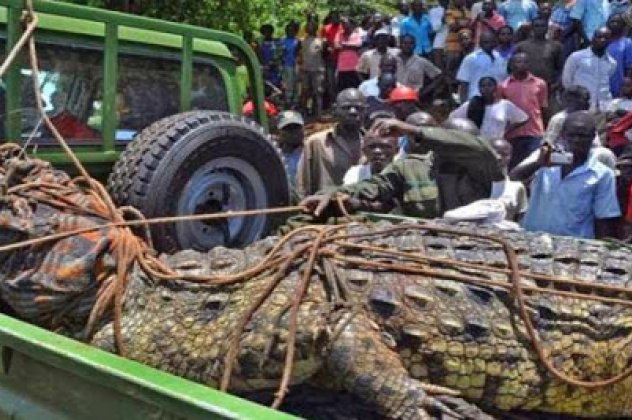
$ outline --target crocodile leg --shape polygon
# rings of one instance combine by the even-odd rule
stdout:
[[[463,418],[437,399],[426,394],[421,383],[410,376],[398,356],[383,340],[376,327],[365,315],[353,315],[352,321],[344,320],[345,324],[342,330],[334,336],[327,358],[327,378],[337,386],[341,387],[366,402],[375,404],[378,412],[390,418],[405,419],[430,419],[430,412],[441,412],[455,418]]]

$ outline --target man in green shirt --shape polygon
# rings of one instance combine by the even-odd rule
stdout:
[[[317,217],[321,216],[339,194],[343,194],[348,209],[352,211],[370,211],[376,207],[374,203],[400,205],[405,215],[426,218],[440,217],[445,211],[489,197],[492,183],[503,179],[503,173],[495,153],[486,141],[463,129],[420,127],[411,125],[396,119],[377,120],[371,129],[370,134],[376,136],[392,135],[399,136],[407,135],[411,142],[412,154],[405,158],[394,162],[381,172],[364,181],[354,184],[326,190],[305,198],[301,203]]]

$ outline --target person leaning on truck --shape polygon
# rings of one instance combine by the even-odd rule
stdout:
[[[324,190],[314,195],[307,197],[300,203],[318,218],[329,207],[336,195],[341,194],[347,198],[347,208],[352,211],[371,211],[376,208],[376,204],[390,203],[393,207],[399,205],[405,215],[424,218],[432,218],[439,217],[447,210],[489,197],[492,183],[504,179],[503,172],[496,155],[486,141],[462,128],[454,127],[449,129],[443,128],[414,126],[396,119],[377,120],[371,129],[369,135],[376,136],[408,136],[412,149],[412,154],[403,159],[395,161],[381,172],[368,179],[355,184]],[[443,172],[445,168],[449,168],[448,174]],[[434,153],[422,155],[430,151]]]

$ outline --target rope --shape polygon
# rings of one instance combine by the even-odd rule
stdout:
[[[508,289],[512,294],[532,345],[542,364],[556,378],[571,385],[587,388],[603,387],[623,380],[632,374],[632,367],[607,380],[585,381],[570,377],[559,371],[547,357],[527,312],[525,291],[547,293],[571,298],[588,299],[630,306],[628,301],[598,294],[618,293],[632,294],[631,290],[612,286],[582,283],[573,280],[521,272],[518,266],[516,254],[508,241],[499,237],[432,225],[401,225],[378,231],[359,234],[337,233],[347,226],[309,226],[297,229],[284,236],[262,260],[253,267],[236,274],[211,276],[180,275],[156,258],[148,244],[152,242],[148,226],[157,224],[274,214],[302,211],[302,207],[294,206],[213,214],[204,214],[146,219],[137,210],[128,208],[117,209],[104,187],[91,177],[44,112],[39,84],[39,70],[33,33],[37,24],[37,17],[31,0],[26,0],[26,11],[23,18],[28,26],[0,68],[0,77],[4,74],[22,48],[28,43],[37,108],[43,121],[81,175],[67,185],[34,182],[6,188],[6,194],[24,195],[62,210],[84,215],[97,216],[109,222],[107,223],[1,246],[0,252],[12,251],[103,229],[114,229],[116,233],[110,251],[116,260],[116,272],[103,277],[94,306],[89,316],[85,330],[86,337],[90,336],[95,326],[108,308],[113,307],[113,323],[116,348],[121,355],[125,355],[125,345],[121,330],[124,293],[132,266],[136,263],[151,277],[162,280],[182,280],[219,285],[237,284],[259,275],[269,275],[271,280],[243,314],[229,341],[220,388],[226,392],[229,388],[233,367],[237,360],[241,338],[247,324],[284,279],[291,268],[304,258],[306,262],[290,303],[289,332],[283,372],[273,405],[276,409],[280,406],[287,391],[293,368],[299,309],[319,261],[327,257],[344,264],[427,276]],[[457,236],[465,236],[501,244],[507,259],[507,269],[407,253],[388,248],[356,244],[348,241],[355,239],[359,240],[412,230]],[[445,272],[427,268],[427,262],[505,274],[511,279],[509,283]],[[580,286],[586,293],[571,292],[523,285],[520,277],[529,277],[554,285]],[[412,265],[344,255],[344,251],[379,253],[412,261]],[[93,200],[94,208],[80,205],[65,195],[81,190]],[[334,199],[342,216],[350,217],[345,206],[346,197],[339,195]],[[144,227],[146,242],[135,236],[130,228],[138,226]],[[15,145],[8,145],[0,150],[14,153]],[[124,220],[124,214],[130,214],[137,220]],[[282,251],[290,243],[292,249],[289,254]],[[10,174],[10,168],[5,175],[7,182]]]

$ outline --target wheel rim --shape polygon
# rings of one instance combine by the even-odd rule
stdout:
[[[266,208],[269,203],[264,183],[257,170],[245,160],[231,157],[223,157],[208,162],[201,167],[191,176],[178,200],[178,215],[185,215],[234,211],[249,209]],[[181,222],[176,224],[176,236],[181,247],[199,250],[206,250],[216,246],[238,247],[246,245],[262,237],[266,223],[266,216],[238,217],[205,222],[200,221],[190,222]]]

